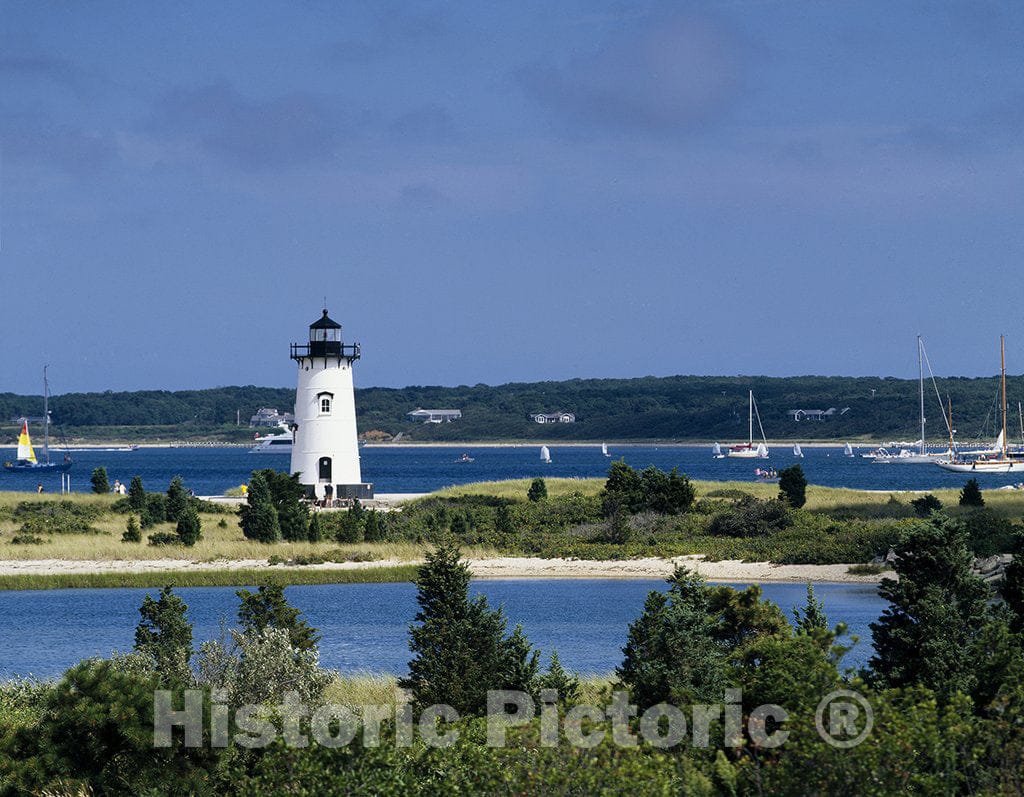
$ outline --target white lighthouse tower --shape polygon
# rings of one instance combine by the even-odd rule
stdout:
[[[291,345],[290,357],[298,363],[298,377],[294,412],[293,439],[290,472],[299,474],[299,480],[311,498],[328,500],[372,497],[372,485],[362,482],[357,436],[352,365],[360,356],[359,344],[343,344],[341,325],[332,320],[324,308],[322,317],[309,326],[309,343]]]

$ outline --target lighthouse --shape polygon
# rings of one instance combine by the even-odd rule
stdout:
[[[308,343],[292,343],[289,356],[298,366],[290,473],[299,475],[299,481],[306,489],[307,496],[319,500],[373,498],[372,484],[362,482],[357,435],[352,368],[354,361],[360,358],[359,343],[345,344],[342,340],[342,327],[328,316],[328,311],[324,308],[322,316],[310,325]]]

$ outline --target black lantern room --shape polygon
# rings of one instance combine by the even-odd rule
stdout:
[[[359,358],[359,344],[345,346],[342,341],[342,326],[329,317],[327,309],[323,309],[322,317],[309,326],[309,345],[292,344],[291,358],[296,360],[308,357],[315,358],[325,358],[342,357],[352,360]]]

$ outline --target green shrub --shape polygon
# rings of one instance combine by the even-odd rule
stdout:
[[[177,533],[169,532],[158,532],[148,536],[148,544],[152,546],[156,546],[179,545],[183,543]]]
[[[976,507],[982,507],[985,503],[983,495],[976,478],[972,478],[965,483],[961,491],[959,501],[959,506]]]
[[[528,501],[537,502],[547,499],[548,495],[546,484],[543,478],[538,477],[532,481],[527,494]]]
[[[107,473],[106,468],[101,466],[93,469],[90,480],[92,492],[98,494],[105,494],[110,492],[110,486]]]
[[[122,542],[131,543],[141,542],[142,537],[141,533],[141,529],[135,515],[131,514],[128,518],[125,530],[122,535]]]
[[[197,512],[192,506],[186,505],[179,517],[176,528],[176,533],[181,543],[189,548],[201,539],[201,523]]]
[[[910,503],[918,517],[928,517],[931,513],[942,509],[942,503],[937,497],[930,493],[910,501]]]

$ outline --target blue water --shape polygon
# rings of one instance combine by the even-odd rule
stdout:
[[[549,580],[474,581],[471,590],[486,595],[491,606],[503,606],[511,627],[519,622],[532,643],[547,655],[555,648],[566,667],[582,672],[609,673],[621,662],[628,626],[641,613],[647,592],[667,587],[662,580]],[[142,597],[158,591],[141,589],[78,589],[70,590],[0,592],[0,679],[22,676],[54,677],[85,656],[108,656],[113,650],[130,651]],[[415,587],[409,583],[296,586],[286,589],[288,600],[302,610],[304,618],[321,632],[320,652],[322,665],[345,672],[373,671],[403,674],[409,659],[408,630],[416,612]],[[848,666],[862,666],[871,654],[869,623],[877,619],[886,605],[872,585],[822,584],[815,587],[832,624],[843,621],[860,641],[843,662]],[[196,644],[219,637],[222,623],[235,624],[238,603],[234,588],[184,588],[177,591],[188,605]],[[790,613],[805,603],[804,584],[765,584],[764,595]]]
[[[844,457],[841,448],[806,448],[803,460],[793,458],[790,447],[774,447],[769,460],[712,459],[709,447],[647,446],[610,446],[611,459],[602,456],[599,446],[551,446],[552,463],[545,465],[539,460],[539,446],[523,446],[444,448],[440,447],[372,447],[361,449],[362,475],[380,492],[427,492],[451,485],[482,481],[542,476],[591,478],[606,476],[610,461],[621,458],[638,469],[651,465],[667,470],[674,467],[696,479],[755,481],[755,468],[770,466],[781,469],[798,461],[811,484],[874,490],[921,490],[962,487],[967,476],[945,471],[934,465],[881,465],[860,457]],[[73,451],[72,490],[88,492],[90,471],[101,465],[107,469],[111,485],[116,478],[126,483],[138,473],[149,490],[164,490],[172,477],[179,474],[198,495],[220,494],[247,481],[253,469],[272,467],[286,471],[290,465],[288,455],[253,455],[244,448],[176,448],[172,449],[142,449],[132,452]],[[57,473],[41,477],[23,473],[0,472],[0,490],[32,491],[40,481],[47,492],[60,492],[60,477]],[[984,490],[1020,482],[1020,474],[976,474]],[[476,460],[471,463],[455,462],[466,451]],[[0,459],[13,458],[13,449],[0,450]]]

